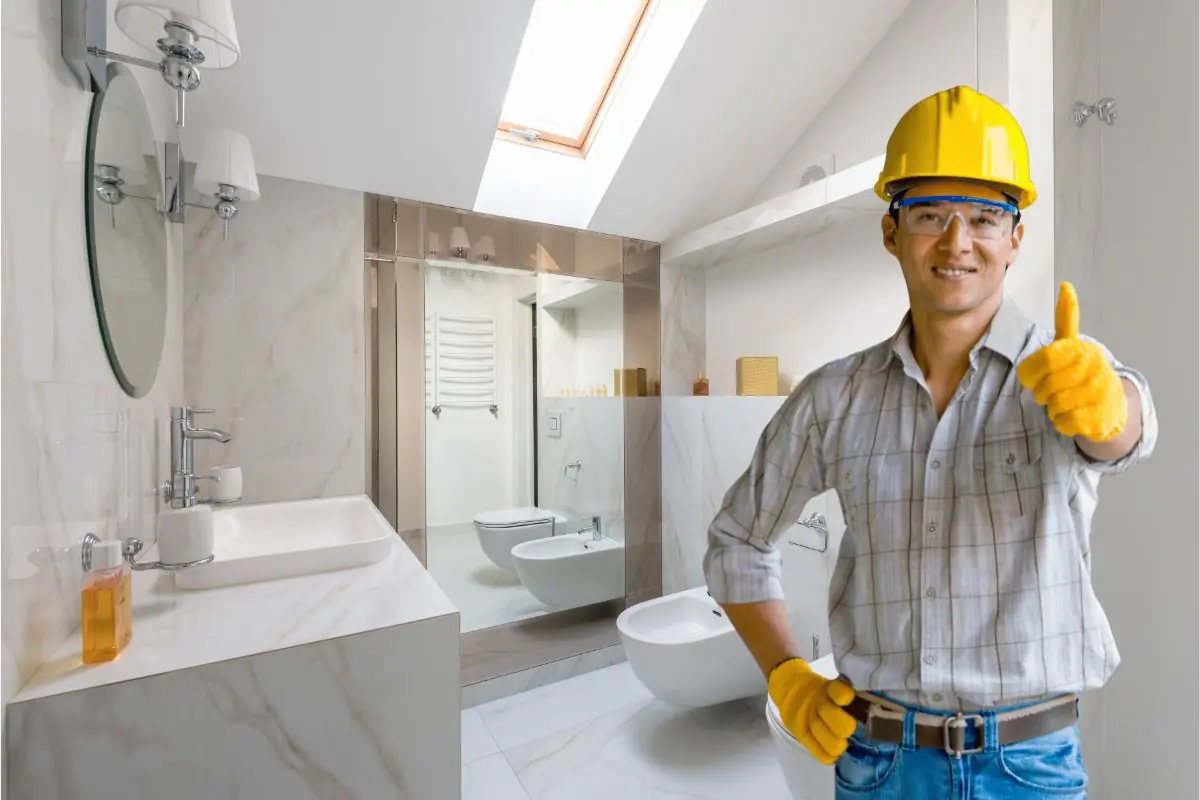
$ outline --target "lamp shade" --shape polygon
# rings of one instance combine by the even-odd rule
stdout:
[[[219,128],[207,130],[204,148],[195,172],[194,183],[197,190],[205,194],[216,194],[221,183],[238,187],[240,200],[254,201],[260,198],[259,188],[249,141],[241,132]]]
[[[480,261],[494,261],[496,257],[496,250],[494,241],[492,235],[484,234],[478,241],[476,247],[476,253]]]
[[[451,250],[470,250],[470,243],[468,235],[464,227],[462,225],[453,227],[450,233],[449,244]]]
[[[203,67],[213,69],[224,69],[234,66],[240,57],[240,49],[230,0],[118,0],[114,15],[117,26],[136,44],[158,54],[157,41],[165,36],[164,25],[169,22],[176,22],[194,31],[199,39],[197,45],[205,55]]]

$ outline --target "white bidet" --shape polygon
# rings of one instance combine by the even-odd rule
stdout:
[[[521,582],[537,600],[551,607],[570,608],[621,598],[625,593],[625,550],[622,543],[606,537],[594,539],[591,534],[575,533],[533,540],[518,544],[511,549],[511,559]]]
[[[697,588],[646,601],[626,609],[617,619],[617,627],[629,663],[636,677],[660,700],[677,707],[694,708],[765,694],[767,687],[762,673],[724,613],[704,588]]]

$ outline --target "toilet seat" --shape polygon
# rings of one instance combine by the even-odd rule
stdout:
[[[481,512],[473,517],[473,522],[478,526],[486,528],[510,528],[536,524],[541,524],[564,521],[564,519],[553,513],[537,507],[530,506],[510,509],[500,509]]]
[[[490,510],[478,513],[473,518],[473,526],[481,548],[490,561],[498,567],[510,571],[516,571],[511,552],[513,547],[527,541],[555,536],[558,525],[566,525],[567,519],[556,513],[534,506]]]

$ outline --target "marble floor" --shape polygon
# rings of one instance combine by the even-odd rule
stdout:
[[[482,551],[472,523],[430,528],[427,532],[427,559],[429,572],[460,612],[462,633],[539,616],[551,610],[527,591],[515,573],[496,567]]]
[[[656,700],[635,677],[626,662],[462,711],[463,800],[607,800],[618,797],[642,800],[665,798],[791,800],[776,758],[763,711],[765,698],[697,710],[675,709]]]

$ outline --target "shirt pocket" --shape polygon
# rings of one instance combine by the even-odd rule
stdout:
[[[993,518],[1019,518],[1028,516],[1040,510],[1044,491],[1043,468],[1043,434],[1038,431],[986,437],[978,446],[974,463],[975,469],[974,494],[979,498],[979,502]]]
[[[911,472],[912,456],[909,452],[845,458],[839,462],[837,473],[833,478],[843,502],[847,535],[856,536],[861,543],[869,536],[869,544],[860,545],[860,552],[890,552],[907,547],[907,518],[912,482]]]

